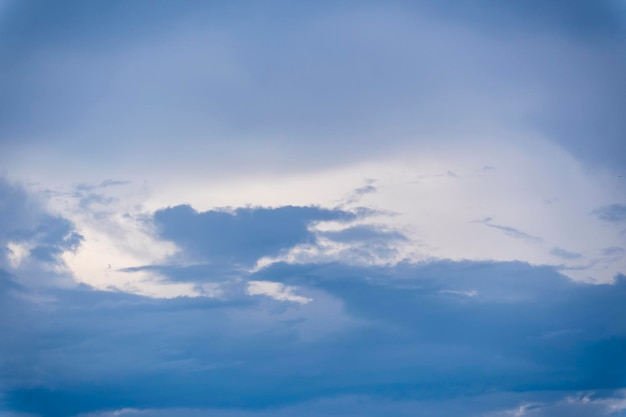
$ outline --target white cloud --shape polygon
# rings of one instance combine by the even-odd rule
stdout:
[[[10,266],[15,269],[19,267],[24,260],[28,257],[30,249],[25,242],[18,242],[20,243],[12,242],[8,242],[7,245],[8,252],[7,256]]]
[[[293,294],[298,288],[287,286],[281,283],[268,281],[249,281],[247,285],[246,291],[248,295],[264,295],[279,301],[288,301],[302,304],[306,304],[314,300],[313,299]]]

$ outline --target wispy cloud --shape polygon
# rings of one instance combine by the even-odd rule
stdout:
[[[618,204],[611,204],[613,205],[604,206],[594,210],[592,214],[604,221],[612,223],[620,223],[626,221],[626,205]]]
[[[543,238],[529,234],[512,227],[503,225],[496,224],[492,223],[492,219],[489,217],[484,219],[476,222],[483,224],[488,227],[496,229],[501,231],[508,236],[514,238],[530,242],[531,243],[543,243]]]
[[[569,260],[578,259],[582,257],[581,253],[572,252],[559,247],[555,247],[551,249],[550,253],[553,255],[563,259]]]

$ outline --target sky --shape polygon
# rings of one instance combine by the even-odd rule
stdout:
[[[0,417],[269,417],[360,416],[577,417],[626,416],[626,155],[626,3],[621,0],[332,1],[242,1],[0,0]]]

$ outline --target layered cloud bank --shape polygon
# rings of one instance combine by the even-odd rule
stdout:
[[[99,415],[190,415],[263,416],[271,412],[280,415],[444,415],[470,406],[470,415],[613,415],[626,409],[623,388],[626,383],[626,276],[617,274],[613,283],[579,283],[561,274],[562,266],[533,266],[523,262],[415,259],[403,257],[409,237],[377,221],[388,219],[390,214],[362,207],[326,209],[309,205],[198,211],[187,205],[159,209],[151,215],[135,216],[145,227],[140,231],[158,243],[165,239],[175,248],[158,263],[120,268],[107,266],[101,281],[94,279],[92,285],[68,285],[68,277],[88,283],[64,259],[76,259],[87,242],[68,220],[48,214],[39,202],[15,185],[3,183],[3,194],[11,197],[4,213],[7,243],[2,275],[2,343],[3,404],[6,410],[46,416]],[[537,238],[484,219],[478,224],[535,244]],[[369,185],[349,196],[349,202],[375,190]],[[555,256],[575,260],[579,258],[561,248]],[[16,247],[29,248],[16,263]],[[115,276],[125,276],[125,285],[115,286]],[[613,212],[609,206],[598,213]]]
[[[626,416],[626,180],[624,139],[626,8],[618,1],[433,2],[253,3],[46,2],[0,1],[0,314],[0,417],[217,416],[239,417],[292,416]]]

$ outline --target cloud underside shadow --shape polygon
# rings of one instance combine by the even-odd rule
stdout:
[[[422,265],[400,264],[393,267],[358,267],[339,264],[276,264],[244,277],[245,281],[272,281],[298,288],[298,292],[315,300],[307,305],[246,296],[243,289],[220,298],[185,298],[158,300],[120,293],[102,292],[86,288],[54,291],[52,304],[42,305],[29,300],[27,289],[12,287],[10,276],[4,275],[1,295],[6,314],[0,321],[0,330],[12,336],[0,342],[5,380],[5,402],[14,409],[50,416],[68,416],[84,412],[128,407],[147,408],[235,408],[257,410],[329,397],[355,396],[436,401],[497,391],[535,393],[547,391],[617,390],[626,386],[626,309],[626,277],[620,276],[614,285],[590,285],[571,282],[550,268],[532,267],[524,263],[440,262]],[[7,331],[16,326],[22,329],[19,333]],[[324,314],[334,308],[331,317]]]
[[[161,238],[170,240],[183,248],[188,256],[205,259],[217,264],[246,265],[250,266],[260,258],[266,256],[274,256],[298,244],[311,243],[315,242],[315,235],[309,228],[313,222],[332,221],[346,222],[357,218],[357,214],[337,209],[327,209],[311,206],[307,207],[287,206],[275,208],[238,208],[232,212],[215,210],[198,212],[188,205],[181,205],[160,210],[154,214],[154,221],[159,231]]]

